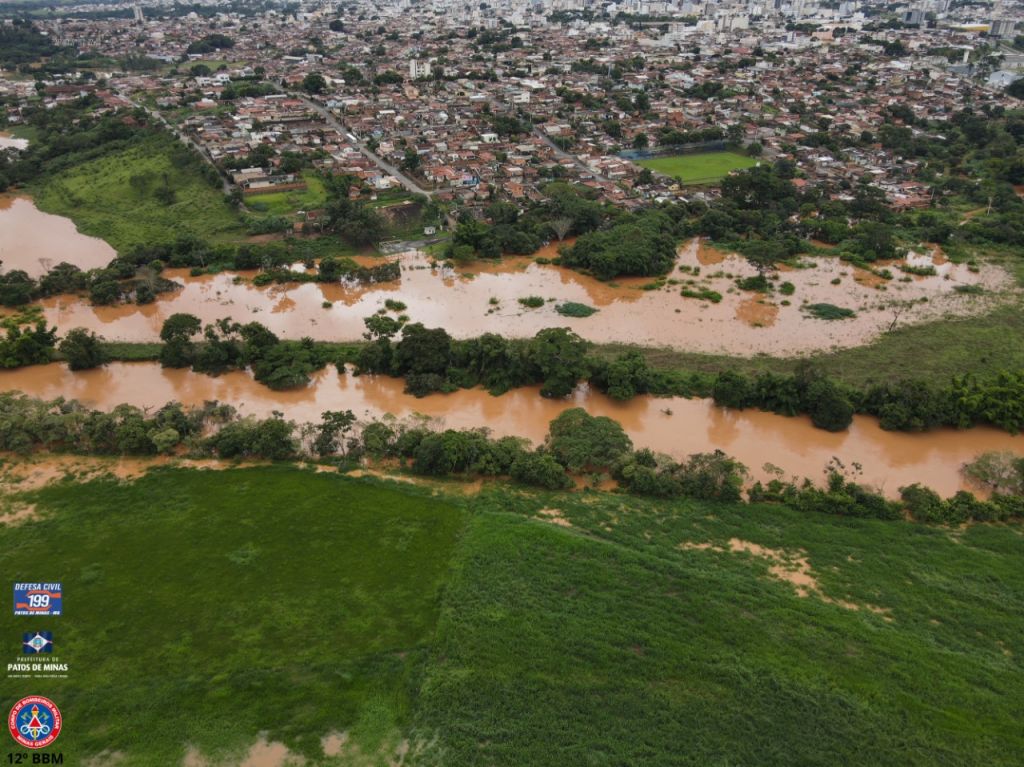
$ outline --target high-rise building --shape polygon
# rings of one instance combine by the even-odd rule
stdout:
[[[991,37],[1002,38],[1011,38],[1015,37],[1016,20],[1003,18],[1004,19],[992,19],[989,34]]]
[[[920,9],[911,9],[903,13],[902,21],[904,25],[911,26],[920,26],[924,20],[924,11]]]

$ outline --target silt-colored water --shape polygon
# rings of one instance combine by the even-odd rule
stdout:
[[[351,409],[361,420],[378,419],[388,413],[404,418],[417,413],[440,420],[449,428],[488,427],[495,436],[518,435],[539,444],[546,434],[549,422],[568,407],[583,407],[595,415],[606,415],[620,422],[637,447],[647,447],[679,459],[694,453],[720,449],[747,465],[755,479],[773,477],[765,463],[781,468],[785,477],[796,476],[820,480],[827,463],[836,456],[849,466],[856,462],[863,468],[857,479],[895,496],[900,486],[920,481],[947,495],[965,486],[960,472],[962,465],[984,451],[1007,450],[1024,456],[1024,438],[983,426],[965,431],[942,429],[922,434],[883,431],[873,418],[857,416],[849,430],[836,434],[814,428],[807,417],[789,418],[754,410],[736,411],[716,407],[710,400],[640,396],[623,403],[584,388],[567,400],[542,399],[536,387],[519,388],[497,398],[477,388],[417,399],[403,392],[403,381],[383,376],[352,376],[329,368],[318,373],[308,388],[277,393],[254,381],[247,372],[233,372],[215,378],[183,370],[162,369],[157,363],[114,363],[102,369],[73,373],[60,363],[0,372],[0,390],[16,389],[42,398],[71,397],[97,408],[109,409],[121,402],[154,409],[172,400],[195,406],[211,399],[234,405],[244,414],[266,417],[278,409],[297,422],[316,422],[325,410]]]

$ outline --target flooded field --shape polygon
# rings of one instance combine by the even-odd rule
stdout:
[[[105,267],[117,254],[104,240],[79,233],[71,219],[41,212],[29,197],[18,195],[0,195],[0,259],[3,271],[22,270],[34,277],[40,276],[54,266],[65,261],[86,269]]]
[[[679,248],[679,261],[666,282],[635,278],[607,283],[534,259],[558,255],[555,244],[532,257],[517,257],[455,269],[441,267],[422,251],[401,253],[402,279],[381,285],[299,284],[254,287],[254,271],[191,277],[186,269],[164,272],[183,287],[147,306],[93,307],[78,297],[60,296],[43,302],[46,318],[63,330],[82,325],[112,340],[153,341],[168,315],[186,311],[210,322],[227,316],[239,321],[257,320],[285,338],[356,339],[364,330],[362,319],[383,307],[386,299],[401,300],[412,320],[443,327],[459,338],[490,332],[523,337],[550,326],[568,326],[592,341],[625,342],[734,354],[792,354],[866,343],[893,323],[894,304],[915,304],[898,318],[901,323],[980,311],[991,298],[956,292],[956,285],[978,285],[990,293],[1006,287],[1006,274],[994,267],[975,273],[948,261],[937,247],[909,254],[905,261],[880,264],[872,271],[855,268],[829,256],[807,259],[802,268],[780,268],[777,287],[790,282],[792,289],[765,294],[736,289],[734,279],[755,274],[744,259],[696,239]],[[900,485],[921,480],[948,495],[961,487],[960,466],[984,450],[1008,450],[1024,454],[1024,440],[989,428],[913,435],[883,432],[872,418],[857,418],[848,433],[831,434],[813,428],[807,418],[785,418],[755,411],[727,412],[704,400],[638,398],[622,404],[583,389],[568,401],[545,400],[532,387],[495,398],[478,389],[417,399],[402,393],[402,381],[383,377],[356,377],[331,370],[320,372],[312,385],[299,391],[273,392],[238,372],[214,378],[148,364],[117,364],[75,375],[59,364],[0,372],[0,390],[15,389],[46,398],[65,396],[105,409],[124,402],[152,408],[173,400],[191,405],[214,399],[235,405],[243,414],[265,416],[278,409],[295,421],[317,421],[324,410],[351,409],[364,419],[422,414],[454,428],[487,426],[497,435],[519,435],[540,442],[550,421],[566,408],[578,405],[621,422],[636,444],[678,457],[719,448],[743,461],[757,478],[769,477],[768,462],[790,475],[818,478],[832,457],[863,466],[863,480],[893,495]],[[104,241],[79,234],[70,220],[40,212],[27,197],[0,196],[0,255],[5,270],[20,268],[36,276],[63,260],[87,269],[106,265],[116,254]],[[830,303],[856,311],[853,319],[826,321],[809,317],[802,304]],[[590,318],[566,318],[554,311],[557,302],[580,302],[600,309]],[[720,293],[719,303],[681,296],[682,289]],[[543,307],[528,310],[517,299],[537,295],[547,299]],[[935,270],[933,275],[904,275],[901,266]],[[359,257],[361,263],[379,263],[376,257]]]
[[[402,300],[412,321],[445,328],[456,337],[473,337],[489,331],[523,338],[551,326],[567,326],[591,341],[632,343],[713,353],[790,355],[865,344],[890,327],[898,311],[901,324],[983,311],[1010,281],[998,267],[984,267],[978,274],[948,261],[937,248],[908,256],[906,262],[879,264],[876,272],[855,268],[829,255],[805,260],[803,269],[781,268],[776,286],[789,283],[784,294],[779,288],[769,294],[738,290],[734,280],[756,273],[742,257],[724,252],[705,241],[692,240],[680,247],[677,265],[665,281],[632,277],[608,283],[536,259],[557,257],[557,243],[529,257],[510,257],[496,263],[480,262],[456,269],[439,266],[422,250],[397,254],[403,270],[400,280],[379,285],[311,284],[252,286],[253,271],[191,277],[188,270],[168,270],[164,275],[183,286],[179,291],[162,294],[154,304],[94,307],[78,296],[58,296],[43,302],[47,320],[60,328],[85,327],[116,341],[154,341],[164,320],[173,313],[188,312],[208,322],[229,316],[237,321],[260,321],[282,337],[349,341],[360,337],[364,329],[362,319],[382,308],[386,299]],[[104,266],[117,254],[104,241],[80,234],[69,219],[43,213],[25,196],[0,196],[0,256],[5,270],[22,269],[35,277],[62,260],[86,269]],[[808,315],[804,305],[829,303],[855,311],[854,318],[828,322]],[[562,317],[555,309],[562,302],[580,302],[601,310],[588,318]],[[933,267],[935,275],[904,275],[899,266]],[[523,306],[519,298],[541,296],[547,302],[534,310]],[[721,295],[720,302],[684,296],[681,291]],[[968,285],[981,287],[982,295],[960,293],[955,288]],[[361,261],[379,264],[382,257],[362,257]],[[878,275],[881,268],[890,270],[892,280]]]
[[[539,443],[547,432],[548,423],[567,407],[582,406],[595,415],[606,415],[620,422],[638,447],[646,447],[681,458],[693,453],[720,449],[746,463],[755,478],[770,478],[767,462],[792,475],[820,480],[824,467],[835,456],[848,465],[857,462],[863,467],[859,479],[894,496],[899,486],[921,481],[947,496],[964,486],[959,468],[982,452],[1005,449],[1024,456],[1024,438],[981,426],[967,431],[939,430],[917,435],[882,431],[873,418],[857,417],[848,432],[833,434],[814,428],[807,417],[788,418],[753,410],[733,411],[715,407],[710,400],[640,396],[621,404],[599,393],[581,390],[572,398],[560,401],[541,398],[536,387],[518,389],[496,398],[481,390],[465,390],[418,399],[403,393],[403,381],[386,377],[341,375],[333,367],[320,372],[307,389],[277,393],[255,382],[248,373],[234,372],[214,378],[182,370],[164,370],[154,363],[114,363],[103,369],[74,373],[57,364],[0,372],[0,391],[15,389],[43,398],[70,397],[97,408],[110,408],[123,402],[152,409],[172,400],[195,406],[211,399],[232,404],[244,414],[266,416],[276,409],[297,422],[316,421],[325,410],[351,409],[361,419],[379,418],[389,413],[401,418],[420,413],[453,428],[489,427],[495,436],[518,435]]]
[[[0,131],[0,150],[11,148],[16,149],[26,149],[30,142],[26,139],[18,138],[14,136],[9,132],[5,131]]]
[[[402,278],[392,283],[354,286],[311,283],[254,287],[249,274],[224,273],[191,278],[186,270],[169,270],[165,275],[183,285],[180,291],[161,295],[153,305],[93,307],[78,297],[62,296],[45,301],[47,319],[63,328],[83,326],[114,340],[154,341],[166,316],[186,311],[208,322],[229,316],[238,321],[258,320],[283,337],[296,338],[308,335],[319,340],[351,340],[361,336],[363,318],[382,308],[387,298],[404,302],[411,320],[445,328],[456,337],[473,337],[489,331],[523,338],[550,326],[567,326],[591,341],[631,343],[739,355],[766,353],[789,355],[867,343],[891,325],[895,305],[929,299],[901,313],[901,324],[981,311],[992,299],[955,292],[956,285],[979,285],[989,292],[1003,288],[1007,276],[994,266],[976,274],[943,260],[940,253],[917,257],[935,261],[937,275],[888,281],[829,257],[819,258],[815,266],[782,272],[779,281],[794,285],[789,299],[737,290],[733,279],[755,273],[745,260],[732,254],[708,266],[707,247],[694,241],[680,248],[679,263],[670,278],[679,284],[644,290],[653,280],[638,277],[607,284],[558,266],[536,263],[532,257],[509,258],[495,264],[477,264],[458,270],[431,265],[431,258],[418,250],[401,254]],[[831,303],[856,311],[855,318],[827,322],[807,315],[801,304]],[[562,317],[554,307],[566,301],[588,304],[601,310],[589,318]],[[719,304],[680,295],[682,282],[693,279],[695,287],[718,292],[723,297]],[[528,310],[517,301],[530,295],[548,299],[543,307]],[[691,274],[699,266],[701,276]]]

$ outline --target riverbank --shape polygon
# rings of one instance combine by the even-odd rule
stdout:
[[[832,256],[817,258],[813,267],[780,273],[779,284],[789,284],[790,299],[737,289],[734,280],[755,274],[743,258],[730,256],[712,272],[699,264],[700,242],[693,240],[680,247],[677,265],[665,280],[634,278],[609,283],[542,261],[557,254],[553,245],[539,263],[535,257],[510,257],[497,262],[477,262],[457,269],[442,267],[420,250],[399,254],[400,280],[368,284],[320,283],[255,285],[250,274],[230,272],[192,276],[187,269],[167,269],[163,275],[183,286],[146,305],[91,306],[82,296],[58,296],[42,301],[48,322],[63,327],[87,327],[114,341],[154,341],[164,320],[173,313],[189,313],[208,323],[229,315],[237,322],[259,321],[282,338],[310,337],[327,341],[360,339],[363,318],[383,309],[387,301],[402,301],[413,321],[444,328],[458,339],[490,332],[526,338],[547,327],[564,326],[595,343],[619,343],[747,358],[759,355],[801,356],[867,344],[881,336],[893,322],[894,306],[907,305],[901,325],[929,323],[951,316],[980,316],[1004,302],[1012,279],[996,265],[975,273],[965,266],[945,263],[941,274],[890,283],[885,291],[855,281],[852,267]],[[854,317],[831,321],[815,318],[803,307],[832,302],[855,309]],[[580,303],[600,311],[587,317],[564,316],[556,308],[565,303]],[[681,295],[690,281],[720,296],[717,303]],[[519,300],[535,296],[540,303],[528,307]]]
[[[180,369],[165,369],[154,363],[111,363],[105,368],[74,373],[62,365],[53,364],[0,372],[0,391],[17,390],[45,399],[64,397],[104,411],[125,403],[152,411],[170,401],[196,407],[212,401],[235,406],[243,416],[268,417],[277,410],[296,422],[317,422],[325,411],[351,410],[360,421],[380,420],[390,414],[402,419],[422,415],[452,429],[488,428],[494,436],[519,436],[540,444],[551,420],[570,407],[582,407],[593,415],[605,415],[620,423],[637,447],[647,447],[680,460],[691,454],[720,449],[748,466],[753,479],[767,481],[779,477],[807,477],[817,481],[833,457],[861,467],[856,479],[895,498],[900,486],[921,482],[946,496],[969,487],[959,470],[982,452],[1005,450],[1024,456],[1024,438],[981,426],[965,431],[938,429],[922,434],[883,431],[875,418],[855,416],[849,430],[835,434],[814,428],[807,416],[785,417],[750,409],[739,411],[716,407],[711,400],[639,396],[622,403],[583,387],[565,401],[540,397],[536,386],[519,388],[497,398],[478,388],[417,398],[403,392],[404,381],[384,376],[353,376],[329,367],[314,374],[312,385],[298,390],[273,391],[257,383],[248,372],[233,371],[214,378]]]
[[[159,295],[154,303],[91,306],[86,298],[66,295],[44,299],[46,319],[63,330],[84,326],[119,344],[155,342],[164,317],[186,311],[210,322],[229,315],[237,321],[256,319],[284,338],[309,336],[327,342],[361,338],[363,317],[380,310],[387,301],[402,301],[413,321],[444,327],[457,337],[489,331],[523,336],[547,326],[568,326],[610,354],[628,347],[640,350],[652,366],[680,371],[789,371],[808,358],[835,379],[849,384],[914,377],[942,380],[968,371],[985,375],[1024,367],[1024,316],[1019,312],[1020,292],[1009,276],[1020,279],[1021,266],[994,253],[981,271],[943,261],[939,251],[928,257],[938,264],[935,277],[913,277],[890,286],[857,281],[859,270],[827,256],[818,268],[781,272],[779,283],[804,280],[810,294],[796,288],[792,300],[724,287],[719,304],[678,295],[681,286],[719,272],[739,277],[750,272],[746,262],[694,240],[682,246],[674,275],[661,282],[638,277],[607,284],[543,261],[558,255],[554,244],[533,257],[511,257],[496,263],[478,262],[456,270],[435,267],[431,257],[417,250],[400,256],[403,268],[399,282],[356,285],[328,283],[253,285],[254,272],[191,275],[187,269],[165,270],[164,274],[183,288]],[[78,233],[68,221],[67,233],[24,198],[5,196],[6,210],[0,208],[0,228],[29,238],[5,238],[2,255],[6,269],[25,269],[31,274],[66,259],[88,269],[116,254],[101,241]],[[874,309],[858,306],[857,318],[831,321],[816,319],[801,310],[800,303],[826,299],[843,303],[824,270],[837,270],[840,291],[860,291],[852,301],[875,301]],[[600,310],[589,317],[567,317],[556,310],[561,303],[576,303]],[[532,295],[546,300],[539,308],[528,308],[518,301]],[[917,301],[896,318],[894,306]]]

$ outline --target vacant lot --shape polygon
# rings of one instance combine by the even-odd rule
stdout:
[[[710,183],[718,180],[733,170],[751,167],[756,164],[757,160],[732,152],[710,152],[703,153],[661,157],[637,161],[638,165],[669,176],[673,178],[681,179],[683,183]]]
[[[962,530],[804,514],[780,507],[657,502],[599,493],[536,493],[491,483],[474,496],[433,497],[430,487],[350,479],[280,466],[220,471],[160,470],[130,484],[108,480],[54,485],[23,497],[35,504],[35,517],[0,531],[0,571],[28,579],[63,579],[66,613],[51,625],[60,657],[71,665],[68,680],[38,680],[30,691],[54,698],[66,717],[61,749],[75,765],[104,750],[125,755],[118,765],[177,765],[190,746],[235,766],[262,734],[315,765],[374,764],[431,765],[532,767],[536,765],[1017,765],[1024,746],[1018,718],[1023,705],[1024,539],[1018,526],[975,525]],[[0,706],[25,693],[25,683],[1,679]],[[25,623],[3,612],[0,631],[12,639]],[[322,749],[322,736],[345,732]]]
[[[48,178],[32,189],[38,207],[47,212],[67,216],[73,219],[81,232],[104,239],[120,252],[137,245],[169,242],[180,236],[192,235],[206,239],[236,238],[245,234],[237,213],[226,203],[219,186],[212,186],[193,164],[175,163],[174,152],[179,151],[176,139],[166,134],[152,134],[127,148],[65,170],[56,177]]]

